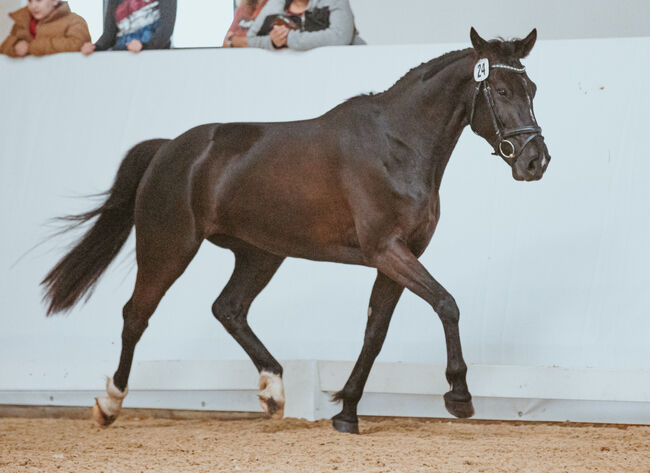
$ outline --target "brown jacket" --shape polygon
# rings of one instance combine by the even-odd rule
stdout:
[[[71,12],[67,2],[61,2],[49,16],[39,21],[37,25],[35,39],[30,33],[30,27],[31,15],[27,6],[9,14],[15,23],[10,34],[0,46],[0,53],[16,58],[14,46],[19,40],[26,40],[29,44],[28,55],[40,56],[62,52],[71,52],[80,51],[82,45],[87,42],[92,42],[87,25],[83,18]]]

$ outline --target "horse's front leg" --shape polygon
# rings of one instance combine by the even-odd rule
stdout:
[[[462,418],[471,417],[474,413],[471,397],[466,382],[466,376],[467,368],[462,355],[458,324],[459,320],[459,309],[454,299],[448,291],[434,279],[411,251],[396,239],[383,251],[375,257],[376,268],[399,284],[406,287],[429,303],[438,315],[443,325],[446,340],[447,356],[447,361],[446,377],[452,389],[444,395],[445,407],[452,415]]]
[[[379,353],[384,342],[391,318],[396,305],[404,288],[383,274],[378,273],[371,295],[368,311],[368,318],[362,350],[349,378],[343,389],[334,395],[333,399],[337,401],[343,401],[343,410],[332,419],[334,428],[339,432],[348,433],[359,433],[358,427],[357,406],[362,394],[370,371],[375,359]]]

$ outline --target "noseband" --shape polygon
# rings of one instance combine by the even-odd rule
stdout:
[[[523,152],[525,148],[535,137],[539,136],[543,139],[541,129],[538,125],[533,111],[531,98],[526,90],[526,96],[528,101],[530,114],[533,124],[509,129],[505,127],[496,112],[496,107],[490,85],[487,79],[489,75],[489,70],[498,69],[502,69],[521,74],[525,73],[525,67],[519,68],[503,64],[489,64],[487,59],[480,59],[476,66],[474,76],[477,83],[473,96],[472,107],[470,117],[470,126],[473,132],[478,134],[473,126],[473,120],[477,99],[482,90],[490,112],[496,136],[499,142],[498,151],[501,156],[506,159],[515,159]],[[518,135],[529,135],[519,150],[517,150],[514,144],[508,138]],[[496,150],[492,155],[497,155]],[[509,149],[504,150],[504,146]]]

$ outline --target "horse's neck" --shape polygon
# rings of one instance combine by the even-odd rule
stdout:
[[[443,174],[452,152],[465,126],[469,123],[468,112],[468,98],[471,85],[471,72],[469,64],[470,58],[463,58],[451,64],[426,82],[416,77],[413,84],[401,91],[395,91],[387,96],[391,130],[414,151],[414,156],[421,160],[420,166],[428,175],[429,181],[436,190],[440,187]]]

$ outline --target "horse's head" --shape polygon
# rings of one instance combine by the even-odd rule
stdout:
[[[510,41],[485,41],[472,27],[470,37],[475,51],[474,74],[475,86],[473,93],[470,116],[470,125],[473,131],[485,139],[495,149],[493,154],[501,156],[511,167],[513,176],[517,180],[533,181],[541,179],[550,161],[550,156],[533,111],[533,101],[536,91],[536,86],[528,76],[520,60],[528,55],[535,43],[537,34],[535,28],[525,39]]]

